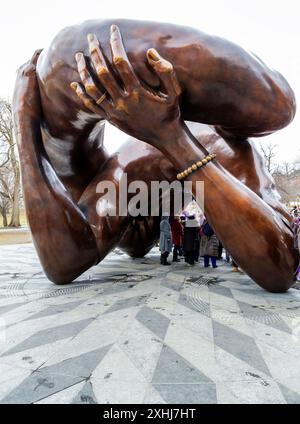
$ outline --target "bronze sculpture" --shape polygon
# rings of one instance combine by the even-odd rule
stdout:
[[[27,215],[36,247],[47,277],[58,284],[69,283],[91,266],[101,261],[112,248],[118,246],[133,256],[143,256],[151,249],[159,235],[159,219],[154,217],[139,221],[128,216],[100,217],[96,211],[98,181],[108,180],[117,185],[125,171],[129,180],[144,180],[148,185],[152,179],[173,181],[178,174],[194,183],[202,179],[205,184],[205,213],[219,238],[235,260],[254,281],[267,290],[275,292],[286,291],[294,282],[300,256],[294,247],[289,215],[280,202],[273,180],[264,167],[262,159],[249,137],[265,135],[286,126],[295,115],[295,99],[291,88],[280,74],[270,69],[252,54],[221,38],[209,36],[194,29],[167,24],[121,20],[109,21],[89,21],[77,26],[68,28],[59,33],[48,49],[36,53],[32,59],[19,70],[13,102],[15,125],[20,157]],[[133,137],[113,155],[109,157],[103,146],[104,118]],[[202,168],[181,174],[212,152],[217,157]]]

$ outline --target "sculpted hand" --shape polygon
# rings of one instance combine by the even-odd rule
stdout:
[[[161,80],[163,91],[155,92],[141,83],[131,66],[124,48],[120,32],[118,26],[112,25],[110,42],[113,62],[111,71],[105,59],[95,35],[89,34],[88,38],[91,62],[94,72],[90,72],[83,53],[76,53],[76,60],[82,85],[75,82],[71,83],[71,86],[88,109],[106,119],[112,124],[130,135],[149,143],[161,149],[162,140],[166,139],[166,135],[180,120],[180,114],[179,99],[181,90],[171,63],[161,57],[155,49],[149,49],[146,56],[149,64]]]
[[[18,69],[18,73],[13,97],[13,107],[14,113],[22,113],[26,112],[32,114],[36,113],[40,113],[40,99],[37,80],[36,77],[36,64],[39,56],[42,50],[37,50],[29,61],[27,62]]]
[[[19,68],[16,82],[14,92],[12,106],[14,118],[14,126],[17,143],[20,149],[23,138],[19,136],[22,129],[26,128],[32,120],[40,121],[41,117],[41,104],[39,90],[36,75],[36,64],[41,51],[42,50],[37,50],[34,54],[30,61],[29,61]]]

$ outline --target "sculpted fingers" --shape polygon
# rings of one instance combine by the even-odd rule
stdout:
[[[168,61],[159,55],[159,54],[153,47],[147,51],[147,59],[149,63],[160,78],[162,82],[167,94],[170,101],[174,101],[178,97],[180,96],[181,92],[181,88],[178,81],[172,64]]]
[[[78,52],[75,56],[77,63],[78,72],[83,85],[83,86],[75,82],[71,83],[71,87],[76,93],[86,107],[90,110],[98,114],[103,115],[103,111],[106,112],[106,108],[108,105],[108,98],[106,92],[101,92],[96,85],[89,71],[83,54]]]
[[[112,54],[113,64],[119,75],[123,83],[125,90],[129,92],[136,88],[140,85],[139,81],[128,59],[127,54],[124,47],[121,34],[119,28],[115,25],[111,25],[111,33],[110,42]]]
[[[91,98],[86,92],[80,84],[76,82],[72,82],[70,85],[84,105],[84,106],[92,112],[99,115],[103,115],[104,109],[105,108],[100,108],[97,104],[96,106],[94,99]]]
[[[36,65],[37,63],[37,61],[43,49],[39,49],[35,51],[30,61],[33,65]]]
[[[114,77],[108,68],[106,61],[99,45],[97,37],[93,34],[88,34],[88,41],[91,60],[98,79],[100,83],[107,92],[113,101],[114,101],[119,97],[120,93],[120,88],[117,83]]]
[[[18,75],[30,76],[35,75],[37,61],[41,52],[42,52],[42,49],[40,49],[35,51],[31,59],[23,65],[18,69]]]
[[[84,86],[86,93],[95,100],[99,98],[101,94],[99,90],[96,86],[92,77],[87,67],[86,61],[84,55],[81,53],[76,53],[75,57],[77,64],[78,72],[81,80]]]

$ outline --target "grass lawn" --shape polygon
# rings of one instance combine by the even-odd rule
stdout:
[[[24,210],[22,210],[20,214],[20,218],[21,224],[23,228],[14,228],[6,227],[4,230],[3,224],[1,219],[0,228],[0,245],[11,244],[27,243],[31,241],[31,237],[30,232],[28,228],[24,228],[24,226],[28,226],[27,225],[26,215]],[[8,221],[9,223],[10,216],[8,217]]]

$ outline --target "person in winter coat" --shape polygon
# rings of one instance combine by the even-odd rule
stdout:
[[[171,224],[172,235],[172,239],[174,247],[173,248],[173,262],[180,262],[180,260],[178,257],[182,245],[183,237],[183,225],[181,224],[179,216],[174,216],[174,217]]]
[[[160,260],[162,265],[170,265],[170,263],[166,261],[169,255],[169,254],[172,250],[172,234],[168,216],[162,216],[160,224],[160,233],[159,248],[161,252],[161,256]]]
[[[194,260],[195,262],[199,262],[200,248],[200,226],[198,220],[197,222],[197,228],[196,226],[197,234],[195,241],[194,248]]]
[[[186,262],[191,265],[194,265],[195,261],[195,253],[196,241],[198,237],[199,227],[198,229],[198,224],[196,220],[194,215],[190,215],[192,216],[189,216],[186,222],[184,230],[184,237],[183,244],[185,259]]]
[[[223,246],[221,242],[219,240],[218,253],[218,259],[221,260],[222,258],[223,250]]]
[[[184,230],[186,221],[186,217],[185,215],[181,215],[180,218],[180,222],[182,225],[183,229],[183,233],[184,235]],[[182,242],[181,246],[179,250],[179,256],[184,257],[183,240],[183,236],[182,238]]]
[[[213,268],[217,268],[217,264],[216,262],[218,255],[219,241],[212,228],[209,224],[207,220],[205,220],[201,228],[200,254],[200,256],[204,256],[204,266],[209,268],[210,264],[210,259]]]
[[[296,246],[298,249],[300,254],[300,218],[299,216],[296,225],[297,223],[297,225],[295,233],[296,234],[295,241],[297,243]],[[297,272],[296,280],[299,282],[300,282],[300,263]]]

